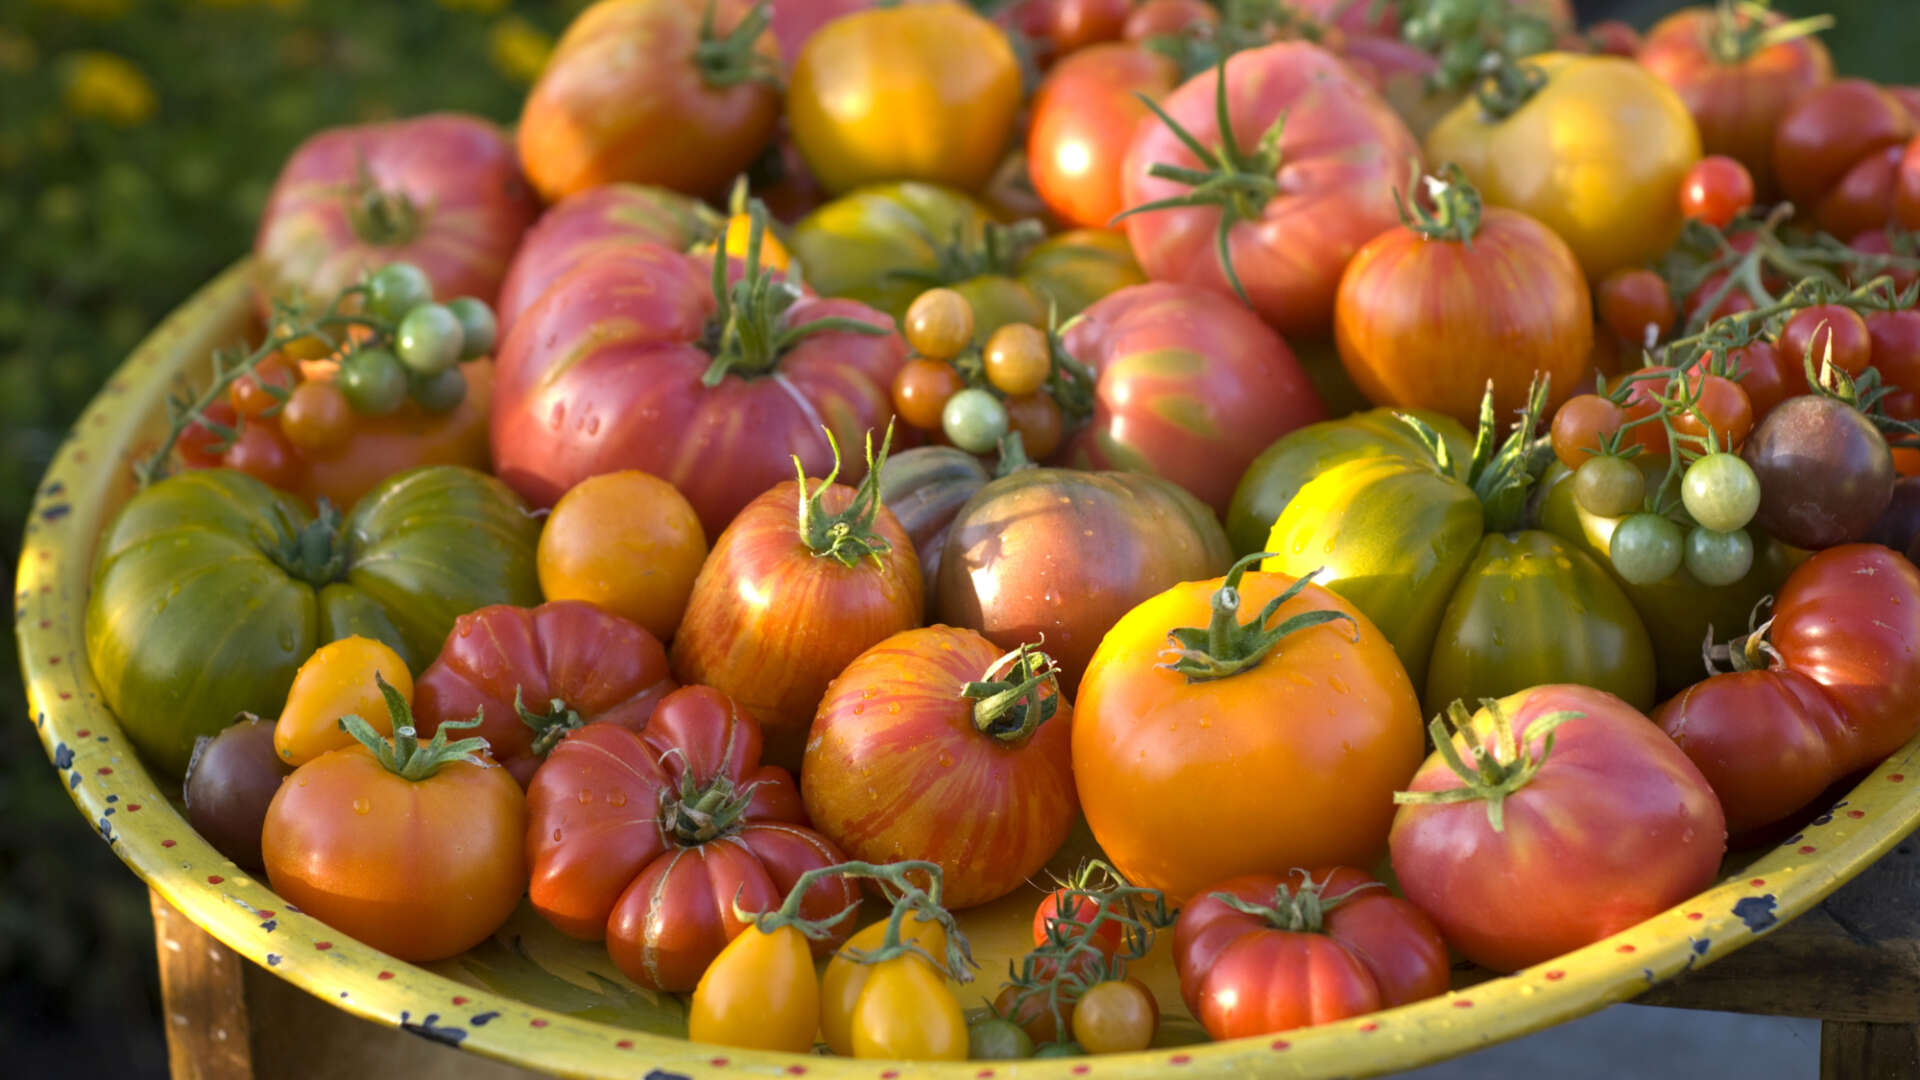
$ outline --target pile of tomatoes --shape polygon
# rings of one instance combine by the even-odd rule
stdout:
[[[151,765],[183,780],[193,824],[306,913],[406,961],[439,961],[487,940],[523,901],[561,932],[596,942],[636,985],[687,995],[696,1040],[893,1059],[1050,1056],[1145,1049],[1165,1008],[1127,965],[1169,950],[1186,1012],[1220,1040],[1314,1025],[1446,992],[1453,957],[1511,972],[1617,933],[1709,887],[1729,850],[1785,836],[1920,728],[1920,259],[1920,91],[1835,78],[1813,21],[1724,1],[1667,18],[1644,39],[1619,23],[1577,33],[1565,0],[1016,0],[989,16],[954,2],[599,0],[566,31],[512,134],[452,113],[321,133],[287,163],[255,245],[261,337],[178,402],[136,469],[141,488],[102,537],[87,615],[87,655],[108,703]],[[1102,854],[1038,902],[1030,952],[977,996],[962,912],[1026,890],[1083,819]]]

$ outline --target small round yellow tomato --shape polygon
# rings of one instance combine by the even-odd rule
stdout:
[[[968,301],[954,290],[942,287],[928,290],[914,299],[905,314],[904,331],[908,343],[923,357],[933,360],[949,360],[966,348],[974,333],[974,314]]]
[[[851,1019],[852,1056],[856,1058],[922,1061],[967,1059],[969,1036],[965,1015],[946,983],[946,976],[918,955],[905,955],[876,964],[861,991]]]
[[[542,590],[547,600],[580,599],[636,622],[663,641],[669,640],[679,625],[701,565],[707,554],[707,542],[698,517],[690,503],[669,482],[642,471],[628,470],[591,477],[568,491],[550,513],[537,546],[537,569]]]
[[[811,1050],[820,1019],[820,990],[807,937],[796,927],[786,924],[766,933],[752,926],[732,939],[703,974],[693,992],[689,1013],[689,1038],[694,1041],[752,1049],[805,1053]]]
[[[991,177],[1007,148],[1022,92],[1017,59],[1004,31],[955,0],[929,2],[870,8],[838,17],[817,31],[799,52],[787,95],[787,118],[793,140],[824,189],[837,195],[865,183],[895,180],[925,180],[978,192]]]
[[[836,1055],[847,1056],[854,1054],[853,1024],[860,998],[876,965],[862,964],[849,958],[849,951],[869,952],[881,947],[888,923],[884,919],[853,935],[832,958],[820,980],[820,1029],[823,1040]],[[943,955],[946,948],[946,932],[936,923],[908,916],[902,927],[902,940],[919,943],[920,947],[935,957]]]
[[[1489,204],[1518,209],[1549,226],[1565,240],[1592,281],[1619,267],[1648,262],[1671,246],[1682,225],[1678,194],[1683,178],[1701,156],[1700,136],[1691,116],[1675,92],[1632,59],[1547,52],[1524,61],[1544,73],[1545,84],[1508,117],[1493,117],[1472,96],[1453,109],[1427,134],[1424,158],[1435,165],[1457,163]]]
[[[357,744],[337,723],[342,716],[358,715],[384,736],[392,733],[389,711],[375,679],[376,673],[394,687],[410,705],[413,695],[413,681],[406,663],[392,648],[381,642],[355,635],[321,646],[297,671],[273,733],[276,753],[287,764],[299,766],[327,752]]]
[[[1086,1052],[1095,1054],[1140,1051],[1150,1046],[1158,1029],[1159,1015],[1158,1003],[1144,984],[1134,979],[1099,982],[1086,990],[1075,1007],[1071,1022],[1074,1039]]]
[[[988,380],[1003,393],[1016,397],[1034,394],[1044,385],[1051,370],[1051,350],[1045,332],[1032,325],[1021,323],[1008,323],[993,331],[984,348],[984,366]]]

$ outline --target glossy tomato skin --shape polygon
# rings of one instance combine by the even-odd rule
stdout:
[[[950,0],[928,2],[864,10],[838,18],[816,32],[796,59],[786,101],[786,118],[796,144],[825,189],[838,195],[864,184],[896,180],[923,180],[975,191],[986,185],[1010,138],[1021,95],[1020,76],[1014,52],[1004,32],[966,6]]]
[[[666,188],[616,182],[596,186],[568,196],[546,211],[527,233],[508,270],[495,307],[500,340],[504,340],[515,322],[554,281],[594,253],[644,243],[684,251],[715,237],[724,223],[720,214],[698,200]]]
[[[710,7],[714,38],[723,37],[749,15],[748,0],[718,0],[713,4],[691,5],[672,0],[599,0],[570,23],[525,103],[517,129],[520,160],[541,196],[549,202],[613,181],[654,184],[693,195],[717,194],[748,165],[772,137],[780,108],[778,89],[765,80],[747,79],[728,85],[709,84],[696,59]],[[778,64],[778,46],[772,34],[762,33],[753,50],[769,64]]]
[[[1229,238],[1229,256],[1256,312],[1283,334],[1321,335],[1330,327],[1341,271],[1363,244],[1398,222],[1393,192],[1420,153],[1414,139],[1388,105],[1334,56],[1305,42],[1282,42],[1234,54],[1226,63],[1229,110],[1237,145],[1249,153],[1281,115],[1288,117],[1280,141],[1279,191],[1253,220],[1235,224]],[[1186,282],[1232,297],[1236,296],[1220,264],[1215,241],[1220,210],[1212,206],[1138,213],[1126,220],[1126,230],[1142,267],[1154,279]],[[1192,188],[1148,174],[1155,163],[1194,169],[1200,161],[1163,122],[1140,123],[1122,169],[1123,200],[1128,208],[1189,193]],[[1206,147],[1222,143],[1216,112],[1217,68],[1190,78],[1161,101],[1162,107]]]
[[[745,930],[728,943],[702,975],[692,995],[688,1015],[688,1038],[696,1042],[796,1053],[810,1052],[819,1024],[819,984],[808,940],[797,927],[787,924],[765,934],[756,927]]]
[[[786,0],[773,7],[771,29],[789,71],[806,43],[821,27],[843,15],[872,6],[872,0]]]
[[[1715,878],[1726,847],[1726,820],[1709,784],[1684,753],[1643,715],[1611,695],[1578,685],[1551,685],[1509,696],[1500,702],[1518,738],[1539,755],[1545,735],[1531,730],[1537,720],[1564,709],[1582,714],[1557,726],[1553,750],[1531,781],[1504,799],[1504,832],[1494,832],[1482,800],[1401,806],[1390,837],[1394,873],[1408,899],[1428,913],[1457,953],[1493,971],[1510,972],[1550,959],[1626,928],[1706,888]],[[1417,792],[1454,790],[1463,784],[1436,752],[1420,769],[1408,789]],[[1477,742],[1507,762],[1510,751],[1497,748],[1490,713],[1483,707],[1456,749]]]
[[[1901,555],[1875,544],[1851,544],[1827,549],[1812,556],[1790,576],[1777,594],[1770,639],[1785,666],[1819,683],[1857,731],[1860,765],[1875,763],[1903,745],[1920,726],[1920,572]]]
[[[1313,584],[1280,608],[1275,622],[1309,610],[1336,611],[1348,617],[1292,633],[1257,665],[1225,678],[1195,683],[1161,665],[1171,630],[1209,625],[1211,597],[1225,579],[1215,578],[1179,584],[1135,607],[1105,636],[1081,683],[1074,713],[1073,769],[1087,823],[1116,868],[1132,883],[1166,890],[1170,901],[1187,902],[1213,883],[1274,866],[1367,865],[1380,853],[1392,815],[1391,792],[1404,785],[1421,758],[1424,740],[1418,697],[1386,638],[1352,604]],[[1256,613],[1295,581],[1283,574],[1248,573],[1240,584],[1241,610]]]
[[[461,612],[493,603],[535,603],[539,594],[532,553],[538,528],[518,499],[497,480],[469,470],[442,466],[395,475],[351,509],[335,541],[348,554],[338,579],[317,588],[275,561],[277,545],[312,521],[298,501],[234,470],[182,472],[131,498],[100,540],[86,616],[87,658],[105,700],[149,763],[174,776],[184,770],[196,735],[215,733],[240,712],[277,716],[298,668],[320,645],[355,633],[394,648],[413,670],[423,669]]]
[[[1035,96],[1026,146],[1032,184],[1049,208],[1067,222],[1088,227],[1106,227],[1125,207],[1121,187],[1122,167],[1136,128],[1151,113],[1136,95],[1143,94],[1157,100],[1178,85],[1179,68],[1172,59],[1140,44],[1114,42],[1095,45],[1064,58],[1051,69]]]
[[[975,243],[994,216],[978,199],[952,188],[911,181],[870,185],[847,194],[813,211],[794,228],[791,249],[807,271],[808,284],[823,295],[852,298],[902,320],[913,300],[930,285],[922,278],[938,275],[941,250],[955,242]]]
[[[509,139],[493,123],[465,114],[441,113],[405,120],[330,129],[308,138],[287,160],[268,198],[253,245],[259,269],[255,296],[264,315],[271,300],[300,292],[321,306],[362,275],[395,261],[411,262],[425,272],[438,298],[472,295],[492,303],[520,239],[538,212],[538,202],[522,176]],[[369,196],[382,201],[380,214],[366,210]]]
[[[410,399],[394,412],[376,417],[354,415],[352,432],[340,446],[321,454],[298,453],[297,472],[288,488],[313,506],[323,497],[337,507],[353,505],[400,470],[433,465],[461,466],[482,472],[489,468],[488,424],[493,400],[495,363],[484,357],[459,365],[468,388],[460,403],[448,413],[431,414]],[[338,372],[319,367],[319,378],[335,378]]]
[[[1036,61],[1043,66],[1097,44],[1116,40],[1121,37],[1132,6],[1131,0],[1017,0],[995,12],[995,22],[1025,36],[1034,52]]]
[[[733,898],[748,912],[773,910],[804,871],[844,861],[834,844],[804,826],[804,810],[790,773],[760,762],[761,730],[753,717],[719,691],[691,685],[667,696],[638,733],[616,724],[590,724],[560,742],[528,787],[527,849],[532,866],[530,897],[535,909],[566,934],[591,940],[606,938],[612,959],[629,977],[651,989],[690,991],[715,955],[747,925],[732,917]],[[695,820],[662,811],[678,803],[683,783],[699,793],[717,793],[745,803],[731,823],[705,836],[690,827]],[[804,917],[822,920],[857,900],[857,891],[843,878],[828,878],[813,885],[801,906]],[[815,956],[826,954],[839,937],[812,943]]]
[[[793,767],[798,765],[818,706],[830,683],[856,656],[892,635],[919,625],[924,612],[923,582],[912,542],[888,509],[879,508],[873,530],[889,544],[889,551],[851,566],[813,553],[796,527],[801,487],[791,480],[774,487],[748,505],[720,537],[697,575],[686,616],[672,644],[672,668],[682,683],[712,686],[734,697],[758,719],[766,735],[769,761]],[[820,507],[828,514],[840,513],[854,500],[854,489],[838,483],[824,493]],[[817,490],[820,480],[809,480],[808,492]]]
[[[517,783],[499,766],[453,762],[420,782],[409,781],[391,772],[365,747],[357,744],[325,754],[300,768],[283,782],[268,810],[261,840],[267,874],[274,891],[304,912],[366,944],[407,962],[422,963],[450,958],[478,944],[500,927],[518,906],[526,880],[526,806]]]
[[[606,721],[634,730],[642,728],[661,698],[676,688],[669,672],[665,650],[651,634],[634,623],[582,601],[561,600],[530,608],[494,604],[459,617],[440,654],[417,681],[414,704],[422,738],[429,738],[442,724],[481,716],[481,726],[466,734],[487,738],[491,753],[524,789],[543,757],[534,748],[537,735],[516,709],[516,700],[535,716],[547,716],[557,700],[583,723]]]
[[[1916,115],[1897,97],[1865,79],[1839,79],[1806,96],[1780,120],[1773,144],[1773,167],[1783,193],[1821,229],[1847,238],[1886,226],[1892,212],[1896,173],[1907,144],[1916,135]]]
[[[552,505],[569,487],[592,474],[638,468],[671,482],[693,505],[708,536],[717,536],[747,502],[793,474],[794,455],[812,476],[825,475],[834,457],[821,421],[830,424],[841,448],[858,448],[868,431],[884,431],[891,414],[890,385],[906,354],[898,335],[829,331],[805,337],[762,376],[731,372],[712,388],[701,383],[712,358],[699,346],[716,311],[709,261],[644,244],[591,257],[560,278],[519,321],[501,349],[491,430],[494,462],[499,475],[536,505]],[[892,330],[883,314],[851,301],[801,298],[780,319],[785,328],[839,315]],[[850,454],[841,478],[856,481],[865,470],[859,458]]]
[[[919,560],[927,606],[933,606],[938,580],[940,562],[952,523],[966,502],[993,478],[979,457],[950,446],[917,447],[890,457],[883,468],[880,484],[880,497],[912,542]]]
[[[1548,52],[1528,60],[1546,74],[1546,85],[1509,117],[1492,120],[1471,98],[1457,106],[1426,136],[1425,153],[1428,161],[1457,163],[1490,204],[1520,210],[1539,220],[1566,241],[1591,281],[1619,267],[1647,262],[1671,245],[1682,224],[1677,191],[1686,173],[1701,157],[1699,134],[1682,101],[1667,86],[1629,58]],[[1577,130],[1577,156],[1555,133]]]
[[[1854,731],[1823,689],[1807,676],[1788,670],[1752,670],[1714,675],[1689,687],[1654,711],[1652,718],[1692,760],[1711,785],[1727,817],[1728,830],[1736,842],[1801,810],[1850,770],[1857,756]]]
[[[1802,98],[1833,79],[1832,56],[1816,36],[1807,35],[1761,49],[1743,58],[1717,56],[1713,37],[1720,15],[1710,7],[1700,6],[1674,12],[1649,30],[1638,51],[1638,61],[1675,91],[1698,125],[1704,153],[1730,156],[1749,169],[1760,197],[1770,199],[1777,189],[1773,168],[1773,139],[1780,120]],[[1765,20],[1774,26],[1787,21],[1783,14],[1770,13]],[[1738,14],[1739,23],[1744,26],[1749,18]]]
[[[1588,368],[1593,335],[1592,301],[1582,269],[1567,244],[1540,222],[1518,211],[1491,206],[1469,242],[1429,239],[1402,225],[1384,232],[1360,250],[1341,279],[1335,318],[1336,335],[1345,368],[1370,401],[1382,406],[1423,408],[1445,413],[1466,424],[1475,423],[1489,381],[1493,382],[1495,414],[1506,417],[1524,406],[1535,374],[1549,377],[1548,412],[1572,395]]]
[[[978,630],[1005,651],[1044,638],[1044,650],[1060,664],[1062,691],[1072,699],[1100,640],[1134,605],[1175,584],[1223,573],[1231,561],[1225,538],[1211,511],[1176,485],[1148,474],[1040,468],[1018,471],[983,486],[955,516],[943,554],[934,613],[941,623]]]
[[[1220,513],[1226,514],[1237,479],[1253,459],[1277,438],[1326,416],[1323,404],[1285,341],[1236,301],[1195,286],[1158,281],[1121,290],[1092,305],[1063,335],[1064,349],[1097,377],[1094,414],[1074,440],[1069,458],[1078,468],[1147,470],[1173,481]]]
[[[1077,810],[1070,764],[1071,706],[1060,698],[1055,714],[1027,736],[1009,742],[977,729],[973,702],[960,693],[968,683],[982,680],[1003,650],[974,631],[935,626],[901,632],[864,651],[834,679],[814,718],[801,771],[803,798],[813,824],[853,858],[877,863],[923,859],[942,867],[942,902],[951,908],[972,907],[1004,896],[1038,872],[1066,838]]]

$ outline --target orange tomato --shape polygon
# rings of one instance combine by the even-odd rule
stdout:
[[[466,397],[453,411],[438,415],[427,414],[410,401],[394,413],[378,417],[356,416],[352,435],[329,455],[304,457],[304,475],[288,489],[312,502],[325,497],[337,507],[349,507],[392,474],[424,465],[447,464],[486,470],[490,461],[489,422],[493,385],[493,361],[483,358],[460,365],[469,382]],[[331,362],[319,361],[309,367],[309,377],[332,378]]]
[[[555,506],[538,541],[537,566],[543,594],[550,600],[584,600],[641,625],[662,641],[670,640],[681,622],[694,582],[709,549],[701,524],[690,503],[668,482],[643,471],[628,470],[594,476],[571,488]]]
[[[392,734],[388,710],[376,682],[376,674],[384,678],[411,704],[414,684],[406,662],[393,649],[382,642],[354,635],[321,646],[296,672],[285,705],[275,726],[274,741],[278,758],[298,767],[330,751],[354,745],[354,739],[337,724],[342,716],[358,715],[382,735]]]

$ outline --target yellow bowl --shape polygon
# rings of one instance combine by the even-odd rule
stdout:
[[[1206,1044],[1180,1006],[1165,944],[1138,969],[1170,1012],[1159,1047],[1143,1053],[1071,1059],[925,1065],[758,1053],[686,1042],[682,1001],[643,990],[618,976],[599,945],[565,940],[524,908],[496,939],[462,958],[429,967],[406,965],[297,912],[201,840],[132,752],[88,671],[82,634],[90,564],[97,535],[134,490],[129,462],[164,433],[164,398],[182,376],[203,378],[210,353],[250,332],[247,267],[243,262],[204,288],[141,345],[93,401],[61,448],[40,488],[27,529],[17,582],[16,621],[30,708],[44,745],[81,812],[130,868],[188,917],[251,961],[351,1013],[517,1064],[571,1076],[655,1078],[799,1075],[840,1078],[1092,1078],[1202,1075],[1359,1076],[1406,1068],[1458,1055],[1626,1000],[1657,982],[1721,957],[1812,906],[1893,846],[1920,818],[1919,739],[1863,780],[1831,813],[1697,897],[1602,942],[1508,977],[1466,982],[1440,999],[1275,1037]],[[982,977],[962,999],[970,1004],[991,995],[1008,958],[1024,951],[1037,892],[1025,891],[962,917],[982,962]],[[1055,863],[1069,866],[1088,845],[1083,835]]]

